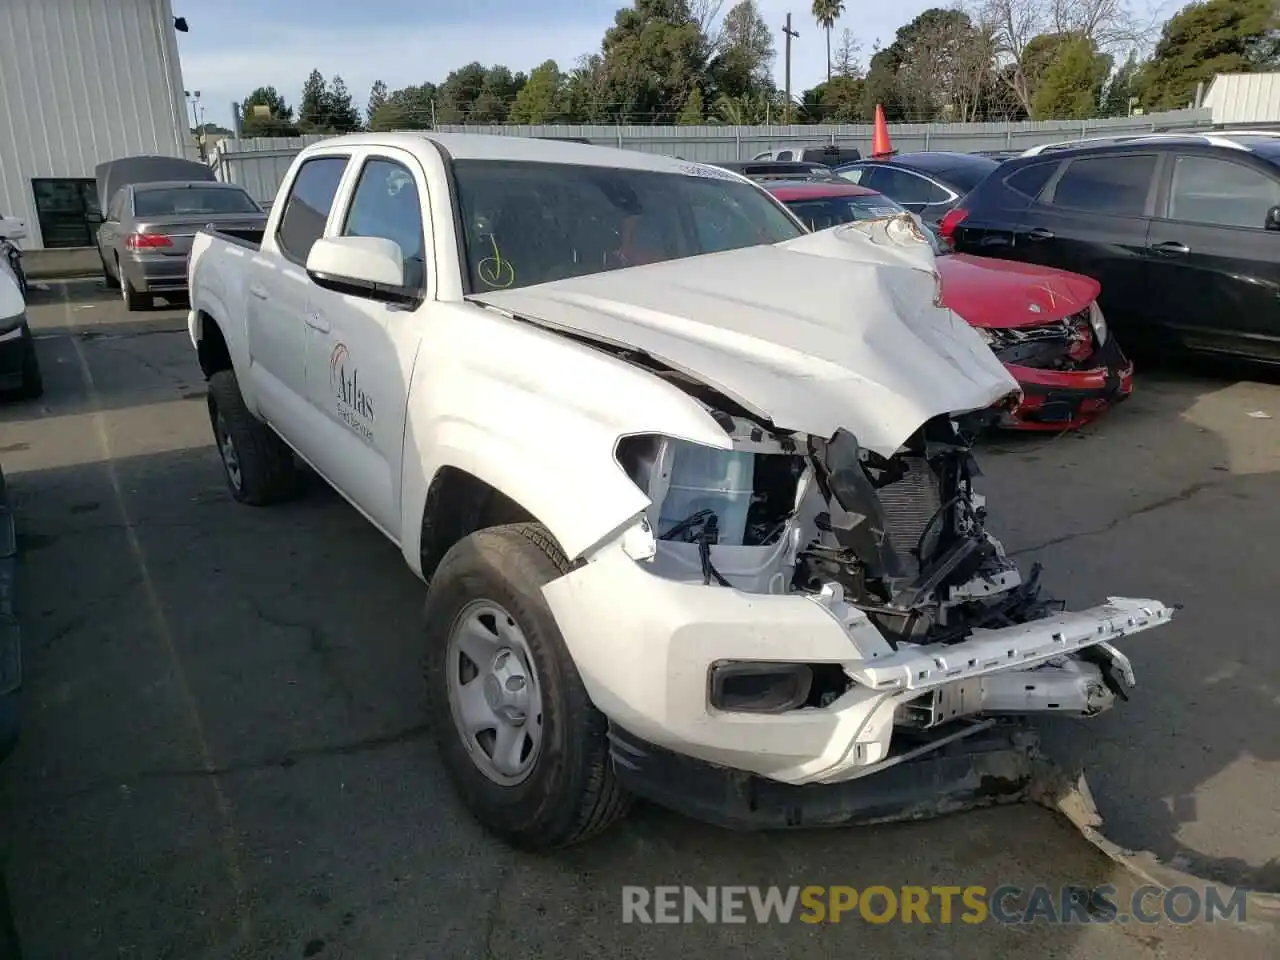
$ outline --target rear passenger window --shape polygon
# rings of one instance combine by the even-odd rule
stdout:
[[[1150,185],[1157,159],[1156,155],[1123,155],[1082,158],[1071,161],[1054,189],[1052,203],[1057,206],[1092,212],[1126,216],[1141,216],[1144,212]]]
[[[1029,199],[1034,199],[1038,197],[1059,165],[1058,160],[1050,163],[1033,164],[1018,170],[1004,178],[1005,185],[1015,192]]]
[[[277,233],[278,242],[286,254],[292,259],[304,264],[313,244],[321,238],[340,182],[348,161],[346,157],[321,157],[304,162],[293,183]]]
[[[778,153],[776,159],[780,161],[790,161],[793,159],[793,155],[792,151],[786,150]]]
[[[374,237],[392,240],[398,245],[403,259],[404,283],[405,288],[422,291],[425,286],[424,236],[421,199],[414,178],[408,169],[399,163],[388,159],[375,158],[367,161],[362,169],[349,210],[343,232],[343,236]]]

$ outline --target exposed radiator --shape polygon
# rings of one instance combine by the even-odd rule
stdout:
[[[879,489],[878,494],[886,520],[889,539],[911,575],[918,573],[918,563],[915,552],[921,536],[942,505],[940,482],[924,458],[902,457],[898,460],[906,466],[907,472],[902,478]],[[943,524],[940,517],[934,524],[924,544],[925,555],[931,553],[943,531]]]

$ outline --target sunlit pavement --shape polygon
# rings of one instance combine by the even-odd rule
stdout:
[[[260,511],[231,503],[210,438],[202,383],[179,310],[127,315],[116,296],[89,281],[49,285],[31,311],[48,391],[41,402],[0,407],[0,455],[12,492],[24,555],[21,612],[26,641],[25,732],[16,752],[0,771],[0,852],[25,959],[196,958],[708,957],[1123,958],[1276,957],[1274,935],[1233,925],[1002,925],[868,923],[852,915],[839,924],[641,925],[621,923],[623,885],[1114,885],[1130,890],[1135,882],[1045,809],[992,810],[909,826],[780,835],[734,836],[649,808],[592,845],[544,860],[511,853],[480,832],[452,799],[422,726],[418,623],[424,591],[392,546],[319,482],[296,505]],[[1058,755],[1085,762],[1110,835],[1227,882],[1280,888],[1280,739],[1275,732],[1280,660],[1271,630],[1280,526],[1280,386],[1141,370],[1134,398],[1079,436],[998,439],[979,457],[995,530],[1024,562],[1044,561],[1049,587],[1076,606],[1116,593],[1185,603],[1174,624],[1127,642],[1141,684],[1130,701],[1099,721],[1055,724],[1047,734]]]

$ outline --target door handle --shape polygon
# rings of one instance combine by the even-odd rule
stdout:
[[[307,325],[320,332],[326,333],[330,331],[331,327],[329,322],[319,315],[318,313],[308,312],[305,317],[305,321]]]
[[[1182,243],[1174,241],[1169,241],[1156,244],[1150,248],[1155,253],[1162,256],[1184,256],[1190,252],[1190,248],[1186,245]]]
[[[1044,228],[1037,227],[1032,229],[1027,232],[1028,239],[1037,241],[1054,239],[1054,233]]]
[[[269,295],[266,289],[260,285],[256,284],[251,284],[248,289],[251,295],[259,299],[265,300],[269,298]]]

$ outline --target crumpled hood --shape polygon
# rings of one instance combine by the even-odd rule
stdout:
[[[956,253],[938,258],[937,263],[942,280],[943,302],[971,324],[986,328],[1020,328],[1037,326],[1064,319],[1086,308],[1101,292],[1101,284],[1093,278],[1039,265]]]
[[[780,428],[830,439],[840,427],[851,431],[863,447],[889,457],[929,418],[985,408],[1018,389],[1017,383],[969,325],[950,310],[935,305],[939,284],[933,252],[907,214],[895,218],[853,223],[770,246],[760,246],[567,279],[514,290],[479,293],[470,298],[549,328],[576,333],[605,343],[637,349],[705,383]]]

